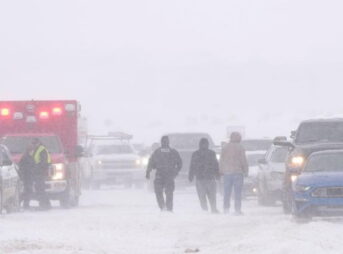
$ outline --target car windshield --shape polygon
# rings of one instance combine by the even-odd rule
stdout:
[[[321,142],[343,142],[343,122],[315,122],[311,123],[303,123],[299,128],[296,138],[295,143],[299,144],[303,144]]]
[[[119,154],[129,154],[134,153],[133,149],[128,145],[104,145],[102,146],[97,146],[95,149],[95,154],[98,155],[102,155]]]
[[[271,158],[271,162],[278,163],[284,163],[286,160],[289,152],[287,148],[277,148],[272,154]]]
[[[1,143],[8,147],[9,151],[13,154],[23,154],[34,138],[38,138],[51,154],[58,154],[62,153],[62,149],[61,144],[58,137],[56,136],[38,136],[34,137],[30,136],[7,136],[2,139]]]
[[[343,172],[343,153],[334,153],[330,154],[326,154],[311,156],[304,171],[307,172],[335,172],[339,171]]]
[[[243,140],[242,143],[246,151],[267,151],[270,147],[272,144],[272,140]]]
[[[247,154],[247,158],[249,166],[250,167],[256,166],[258,165],[258,161],[264,158],[265,156],[265,154],[261,153],[257,154]]]
[[[170,143],[171,147],[178,149],[184,149],[195,150],[199,148],[199,143],[202,138],[206,138],[209,140],[210,146],[210,147],[214,147],[214,144],[210,136],[205,134],[179,134],[175,135],[169,135]]]

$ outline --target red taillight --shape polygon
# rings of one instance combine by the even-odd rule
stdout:
[[[56,116],[58,116],[62,115],[62,108],[58,107],[56,107],[52,109],[52,114]]]
[[[6,117],[8,117],[10,114],[10,109],[8,108],[2,108],[0,112],[1,116]]]
[[[39,115],[40,119],[44,120],[49,119],[49,112],[45,111],[41,111]]]

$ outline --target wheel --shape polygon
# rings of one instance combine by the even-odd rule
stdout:
[[[269,206],[273,204],[274,203],[271,196],[268,193],[268,191],[266,187],[266,183],[261,181],[259,181],[257,185],[258,187],[258,194],[257,198],[258,200],[258,204],[262,206]]]
[[[83,189],[88,190],[91,188],[91,181],[88,179],[84,180],[83,179],[82,187]]]
[[[101,183],[99,182],[94,181],[93,183],[92,181],[90,185],[92,190],[99,190],[101,187]]]
[[[300,212],[298,211],[296,202],[292,201],[291,208],[292,215],[294,219],[297,223],[307,223],[311,221],[312,219],[312,215],[310,211],[306,211]]]
[[[286,214],[290,214],[292,211],[292,201],[289,191],[285,191],[285,193],[283,195],[282,205],[284,213]]]
[[[71,188],[68,189],[68,190],[60,200],[60,206],[63,208],[67,209],[69,208],[78,206],[79,202],[79,196],[77,196],[75,191]]]

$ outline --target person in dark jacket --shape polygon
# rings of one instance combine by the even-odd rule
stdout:
[[[161,147],[154,152],[150,158],[147,169],[146,176],[147,179],[150,179],[150,175],[152,170],[156,170],[156,174],[154,184],[154,188],[158,205],[161,210],[173,211],[173,195],[175,188],[175,179],[182,167],[182,161],[180,156],[178,152],[174,149],[170,148],[169,143],[169,137],[163,136],[161,142]],[[166,196],[164,198],[164,191]]]
[[[199,145],[199,150],[193,153],[190,166],[189,177],[189,181],[192,182],[196,177],[196,188],[200,202],[201,208],[206,211],[208,211],[207,198],[210,204],[212,213],[218,213],[216,201],[216,179],[220,179],[219,169],[219,165],[216,154],[215,152],[209,149],[209,141],[205,138],[201,138]]]
[[[30,207],[30,202],[32,198],[33,190],[33,172],[35,167],[35,163],[33,157],[33,147],[31,144],[27,149],[25,153],[23,155],[19,163],[19,171],[20,177],[23,183],[24,190],[23,191],[22,197],[23,205],[24,209],[29,209]]]
[[[34,148],[33,157],[35,165],[34,170],[34,184],[35,188],[38,198],[40,208],[45,210],[51,208],[51,205],[48,197],[46,193],[46,186],[45,182],[48,178],[49,172],[49,168],[51,164],[51,157],[46,147],[41,143],[39,139],[35,138],[32,142],[33,148]]]

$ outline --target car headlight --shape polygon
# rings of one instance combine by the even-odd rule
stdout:
[[[51,178],[53,179],[51,180],[64,180],[65,178],[65,165],[62,163],[56,163],[58,164],[53,164],[53,173]]]
[[[296,185],[295,187],[295,191],[298,192],[305,192],[311,189],[311,187],[309,186]]]
[[[147,165],[148,167],[149,161],[149,157],[145,157],[141,160],[142,166],[146,167]]]
[[[220,154],[216,154],[216,157],[218,161],[220,160],[221,156]]]
[[[103,163],[101,160],[98,160],[97,163],[97,165],[101,166]]]
[[[293,168],[299,168],[303,166],[305,162],[305,158],[302,156],[295,156],[291,158],[290,165]]]
[[[291,175],[291,180],[293,183],[297,181],[298,177],[298,175]]]
[[[135,162],[136,166],[141,166],[142,164],[142,163],[141,159],[137,159]]]

